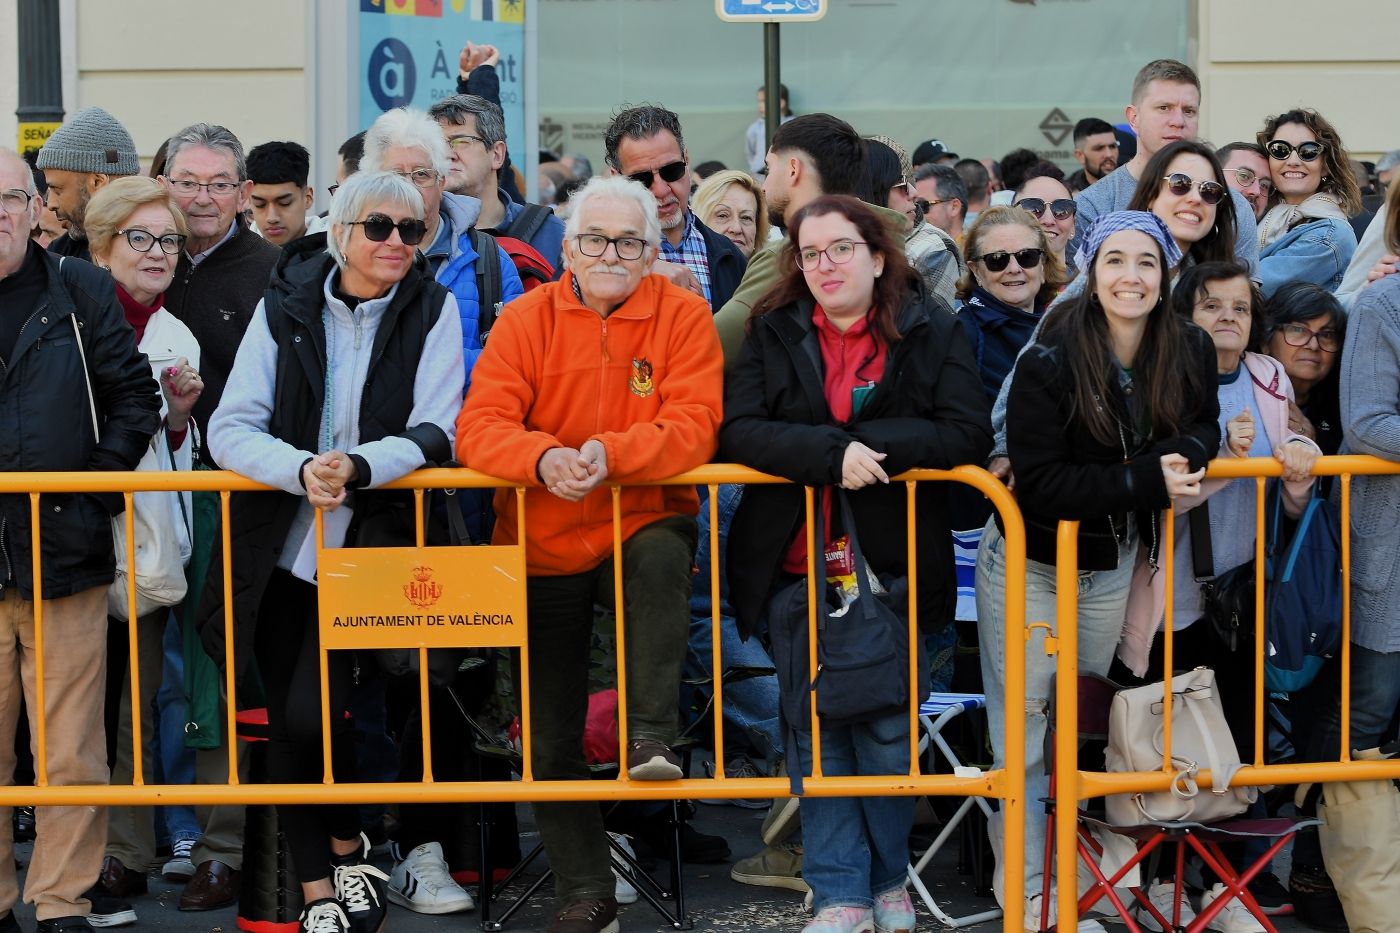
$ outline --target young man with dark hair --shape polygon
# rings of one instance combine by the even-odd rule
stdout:
[[[966,184],[952,166],[929,163],[915,170],[914,183],[916,191],[928,204],[925,214],[925,219],[960,242],[965,225],[968,196]]]
[[[766,157],[763,190],[770,220],[775,226],[786,227],[788,219],[808,203],[825,194],[845,194],[858,197],[864,174],[865,142],[850,124],[826,113],[800,115],[778,129]],[[782,275],[777,260],[787,238],[767,242],[751,256],[739,287],[715,316],[727,363],[733,359],[743,341],[745,324],[754,305]]]
[[[957,236],[971,227],[978,215],[988,207],[993,190],[989,173],[981,160],[970,158],[960,160],[954,164],[953,169],[962,180],[966,188],[967,196],[962,230],[956,232],[952,235]]]
[[[250,199],[254,221],[253,229],[270,242],[282,246],[302,236],[325,228],[325,221],[313,214],[314,191],[308,184],[310,156],[307,150],[297,143],[288,141],[273,141],[258,145],[249,152],[246,160],[248,175],[252,183]]]
[[[1228,186],[1243,195],[1253,209],[1256,220],[1262,217],[1266,210],[1273,187],[1267,153],[1255,142],[1232,142],[1218,149],[1216,154],[1222,165]]]
[[[1102,118],[1090,117],[1078,121],[1073,132],[1074,156],[1081,168],[1067,178],[1067,186],[1075,193],[1085,189],[1114,170],[1118,166],[1119,146],[1113,126]]]

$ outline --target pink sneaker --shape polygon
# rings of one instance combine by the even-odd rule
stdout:
[[[875,933],[912,933],[916,920],[913,904],[907,889],[902,886],[885,892],[875,898],[873,911]]]
[[[873,915],[871,909],[848,906],[831,906],[823,909],[804,927],[802,933],[874,933]]]

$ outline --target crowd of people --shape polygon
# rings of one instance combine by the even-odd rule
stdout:
[[[319,783],[325,727],[336,781],[419,779],[418,718],[431,717],[437,780],[508,779],[503,759],[477,753],[510,727],[512,658],[488,651],[434,665],[427,704],[384,658],[335,651],[321,670],[314,535],[320,513],[327,547],[413,544],[414,498],[379,488],[421,467],[457,463],[525,487],[526,540],[519,542],[514,488],[429,502],[427,534],[526,548],[531,768],[536,780],[587,779],[596,763],[584,749],[598,657],[627,671],[626,755],[614,765],[636,782],[685,777],[675,743],[696,705],[681,685],[747,672],[724,690],[727,744],[708,767],[734,778],[812,773],[813,724],[782,712],[796,684],[775,665],[778,616],[824,556],[827,602],[893,594],[916,569],[915,696],[950,686],[956,653],[978,652],[994,767],[1005,763],[1007,566],[1003,522],[982,496],[922,483],[911,506],[893,477],[910,469],[984,465],[1016,494],[1026,524],[1026,616],[1049,624],[1027,636],[1025,755],[1030,800],[1045,795],[1059,521],[1078,520],[1079,668],[1140,684],[1165,676],[1161,631],[1175,632],[1174,665],[1214,667],[1237,743],[1253,749],[1254,658],[1204,626],[1191,537],[1208,537],[1217,575],[1252,559],[1256,532],[1253,483],[1204,480],[1212,458],[1277,458],[1288,516],[1315,494],[1317,457],[1346,451],[1400,460],[1400,151],[1369,167],[1351,159],[1335,126],[1313,109],[1262,116],[1250,139],[1217,146],[1197,139],[1202,88],[1186,64],[1149,62],[1130,88],[1125,128],[1091,117],[1074,127],[1075,174],[1021,149],[998,160],[961,158],[938,139],[905,148],[826,113],[794,113],[782,88],[783,120],[767,144],[756,120],[740,171],[692,159],[678,114],[653,104],[619,108],[604,134],[606,173],[569,154],[543,161],[536,205],[509,159],[491,47],[465,47],[457,94],[424,111],[391,109],[339,148],[328,211],[308,184],[312,154],[292,141],[245,147],[227,128],[199,122],[174,132],[144,171],[129,132],[101,107],[75,112],[30,160],[0,149],[0,360],[9,471],[230,469],[278,491],[232,495],[225,556],[216,513],[187,493],[139,493],[132,502],[137,554],[127,555],[121,495],[0,496],[3,620],[16,639],[0,668],[0,772],[23,784],[36,703],[34,602],[42,599],[48,784],[131,783],[133,716],[141,723],[143,781],[221,785],[231,778],[219,667],[229,658],[266,707],[267,741],[254,776],[241,741],[238,780]],[[489,822],[497,871],[520,857],[514,805],[278,805],[276,818],[303,897],[303,933],[379,933],[391,904],[430,915],[473,909],[476,824]],[[133,924],[160,841],[182,911],[215,910],[239,898],[245,843],[242,807],[42,807],[14,813],[15,838],[37,837],[24,889],[44,933]],[[770,810],[733,880],[806,892],[813,913],[803,933],[911,933],[917,918],[906,884],[914,798],[877,796],[725,801]],[[1367,750],[1393,737],[1400,692],[1395,478],[1352,478],[1352,746]],[[550,933],[614,933],[635,889],[613,869],[613,848],[667,850],[655,804],[537,803],[533,812],[556,883]],[[907,774],[909,714],[888,710],[821,725],[823,775]],[[1301,834],[1287,884],[1266,870],[1248,886],[1260,908],[1335,930],[1341,914],[1316,836]],[[1323,676],[1290,735],[1296,758],[1335,761],[1342,732],[1335,677]],[[1043,815],[1025,807],[1025,928],[1055,923]],[[792,484],[718,487],[715,554],[707,489],[653,483],[713,460],[743,464]],[[1209,926],[1225,933],[1265,929],[1209,870],[1201,903],[1230,899]],[[18,932],[16,865],[6,844],[0,865],[0,933]],[[727,842],[686,827],[679,843],[687,860],[727,861]],[[1160,864],[1147,889],[1153,905],[1171,906],[1176,866]],[[1173,579],[1160,572],[1166,520],[1174,521]],[[606,631],[620,608],[627,650],[618,659]],[[810,530],[802,486],[820,490]],[[127,658],[137,661],[141,696],[131,697]],[[988,828],[1003,866],[1001,813]],[[44,551],[29,553],[36,517]],[[370,852],[388,843],[389,871]],[[710,669],[716,633],[724,670]]]

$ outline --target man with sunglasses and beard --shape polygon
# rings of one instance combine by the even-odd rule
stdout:
[[[614,115],[605,134],[605,155],[611,174],[629,177],[646,187],[655,198],[663,236],[653,271],[705,298],[714,312],[730,299],[743,276],[747,259],[730,240],[705,226],[689,208],[690,184],[689,160],[678,115],[660,106],[643,105],[624,109]]]
[[[1161,59],[1147,63],[1136,75],[1125,115],[1137,137],[1137,149],[1132,159],[1106,175],[1078,195],[1077,233],[1067,248],[1067,255],[1076,256],[1084,235],[1099,215],[1127,209],[1149,160],[1169,143],[1179,140],[1195,140],[1198,132],[1201,92],[1199,78],[1189,66],[1175,60]],[[1254,210],[1241,193],[1231,190],[1237,227],[1235,258],[1253,274],[1257,274],[1259,255],[1258,238]],[[1160,184],[1160,179],[1150,179],[1149,184]]]

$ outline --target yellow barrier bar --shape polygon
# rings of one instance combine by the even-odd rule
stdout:
[[[321,733],[323,760],[323,782],[329,785],[335,783],[332,755],[331,722],[331,712],[329,700],[329,679],[328,664],[329,650],[318,641],[318,657],[320,677]],[[324,548],[324,514],[322,509],[316,507],[314,511],[314,527],[312,531],[316,541],[318,567]],[[427,718],[427,710],[424,706],[423,717]]]
[[[918,644],[919,634],[917,622],[918,608],[916,522],[916,483],[910,480],[906,484],[906,538],[908,577],[908,607],[907,636],[909,640],[908,682],[910,686],[909,739],[909,774],[917,777],[921,771],[918,753],[919,735],[918,709],[922,700],[918,671]]]
[[[33,717],[38,726],[35,731],[36,749],[36,785],[43,788],[48,784],[46,719],[47,715],[45,675],[43,586],[41,564],[40,517],[40,494],[32,491],[29,495],[31,516],[31,550],[33,601],[32,607],[35,633],[35,695],[37,710]]]
[[[228,760],[228,780],[230,785],[239,785],[236,679],[237,670],[235,664],[235,617],[232,590],[231,526],[230,509],[231,495],[229,490],[220,490],[220,508],[221,558],[223,578],[225,641],[225,734],[224,739]]]
[[[1166,512],[1163,524],[1163,562],[1161,572],[1165,574],[1164,635],[1164,654],[1163,669],[1166,674],[1164,678],[1164,730],[1162,770],[1169,774],[1174,772],[1171,762],[1172,756],[1172,719],[1171,712],[1172,698],[1170,673],[1174,671],[1174,633],[1173,616],[1175,567],[1175,504]]]
[[[1058,929],[1073,929],[1077,922],[1077,886],[1070,881],[1077,876],[1077,840],[1078,802],[1081,797],[1078,758],[1078,587],[1077,538],[1079,522],[1061,521],[1057,530],[1056,617],[1055,635],[1058,643],[1056,670],[1056,715],[1058,728],[1055,735],[1056,779],[1055,827],[1056,831],[1056,872],[1063,880],[1058,886]]]
[[[123,493],[124,507],[124,531],[127,560],[128,654],[130,682],[130,710],[132,718],[133,767],[132,783],[138,785],[144,784],[143,769],[139,661],[139,636],[137,602],[137,554],[134,531],[134,493]]]
[[[713,735],[713,747],[716,759],[715,776],[722,782],[727,778],[724,750],[723,703],[723,676],[721,602],[720,580],[723,569],[719,564],[720,556],[718,494],[719,484],[708,484],[707,489],[708,534],[711,612],[711,671]]]
[[[431,717],[429,683],[429,651],[424,645],[418,648],[420,672],[419,683],[420,698],[422,749],[422,783],[433,784],[432,757]],[[425,536],[423,503],[423,489],[414,489],[413,493],[415,508],[415,546],[420,549],[424,548],[426,543]],[[457,503],[453,500],[447,504],[448,509],[457,507]]]
[[[1351,585],[1350,580],[1351,558],[1350,512],[1351,504],[1351,475],[1342,475],[1340,480],[1341,494],[1341,514],[1342,538],[1341,542],[1343,591],[1340,705],[1340,761],[1346,763],[1351,761],[1351,748],[1350,733],[1352,653],[1351,648]]]
[[[527,784],[533,781],[531,724],[530,675],[530,653],[527,639],[519,648],[519,682],[517,686],[517,699],[520,705],[521,741],[522,748],[521,781]],[[517,514],[517,541],[522,548],[526,546],[526,502],[525,487],[515,487]],[[527,634],[529,621],[529,607],[527,598],[525,615]]]
[[[627,766],[630,723],[626,668],[625,597],[622,554],[623,542],[621,531],[621,487],[613,486],[610,490],[612,513],[613,545],[614,609],[617,690],[618,698],[618,724],[620,777],[625,781],[631,781]]]
[[[1254,587],[1255,591],[1255,654],[1254,663],[1255,677],[1254,740],[1254,764],[1262,767],[1265,763],[1264,751],[1265,689],[1264,664],[1265,650],[1265,626],[1264,622],[1266,565],[1265,540],[1267,536],[1266,515],[1266,478],[1260,477],[1255,479],[1256,487],[1256,519]]]
[[[820,672],[817,644],[818,637],[817,620],[818,614],[817,605],[824,592],[825,580],[824,549],[822,555],[822,571],[818,571],[818,552],[816,546],[816,523],[822,521],[822,513],[814,506],[815,494],[812,487],[805,487],[806,539],[808,562],[808,577],[809,673],[815,682]],[[811,778],[822,778],[822,745],[816,691],[809,692],[809,708],[811,720],[812,764]],[[789,750],[790,759],[797,750]]]

